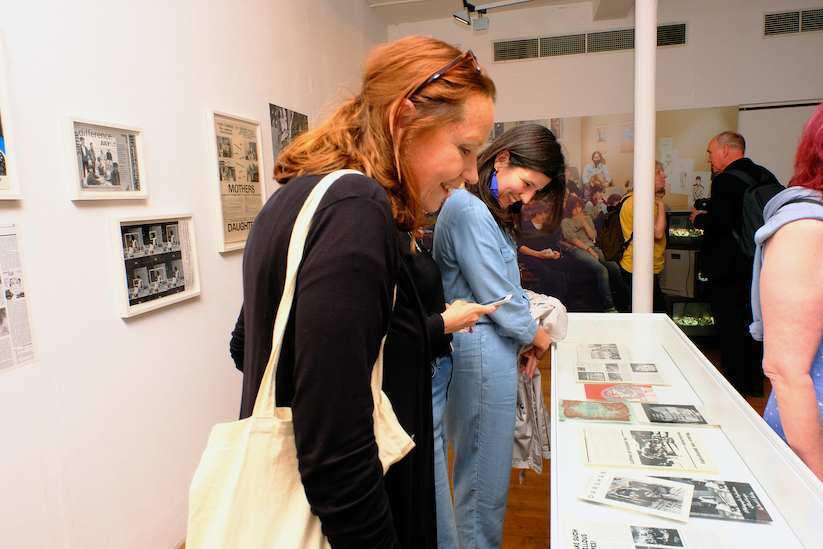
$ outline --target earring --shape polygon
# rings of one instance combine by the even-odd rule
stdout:
[[[494,172],[491,177],[490,185],[490,189],[492,193],[495,198],[498,198],[498,185],[497,176],[496,178],[497,169],[495,169]]]

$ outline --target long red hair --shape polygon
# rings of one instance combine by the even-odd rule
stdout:
[[[351,97],[338,106],[327,119],[316,128],[302,135],[283,151],[275,164],[274,178],[284,184],[294,177],[305,174],[324,174],[342,168],[356,169],[377,180],[385,189],[391,203],[398,229],[403,232],[426,225],[412,166],[405,153],[405,144],[422,133],[462,119],[467,98],[478,95],[495,99],[495,86],[484,71],[480,73],[469,60],[459,64],[443,76],[414,93],[433,74],[462,53],[448,43],[429,37],[413,36],[376,46],[364,61],[362,86],[359,95]],[[415,106],[417,114],[399,138],[391,122],[393,116],[407,97]]]

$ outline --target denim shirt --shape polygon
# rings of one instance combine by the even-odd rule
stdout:
[[[456,189],[446,201],[438,217],[433,239],[433,256],[440,268],[446,302],[458,299],[479,303],[512,294],[514,299],[502,305],[492,314],[481,317],[480,323],[494,321],[498,335],[514,339],[519,344],[525,345],[533,340],[537,332],[537,323],[530,313],[530,302],[520,283],[520,274],[517,260],[516,245],[510,233],[500,228],[486,205],[480,199],[464,189]]]

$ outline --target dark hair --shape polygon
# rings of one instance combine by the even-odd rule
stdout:
[[[605,187],[600,184],[596,184],[591,187],[591,192],[592,196],[597,193],[605,191]]]
[[[570,195],[566,200],[564,208],[564,217],[571,218],[573,214],[573,210],[578,206],[583,208],[585,204],[583,200],[575,195]]]
[[[484,150],[478,160],[478,184],[465,186],[468,190],[480,198],[487,205],[500,228],[513,230],[517,236],[521,235],[521,211],[522,203],[517,203],[506,209],[501,208],[497,199],[492,193],[490,186],[497,155],[504,151],[509,151],[509,165],[529,169],[544,174],[551,180],[542,190],[536,192],[532,200],[542,200],[547,203],[550,215],[549,222],[541,229],[541,233],[553,232],[561,222],[565,190],[564,160],[560,146],[552,132],[544,126],[536,124],[527,124],[513,127],[494,140],[492,144]]]
[[[443,41],[431,37],[412,36],[375,46],[364,62],[362,86],[359,93],[343,101],[323,123],[300,136],[285,149],[275,163],[274,176],[283,185],[295,177],[305,174],[325,174],[341,168],[356,169],[375,179],[386,189],[399,231],[411,230],[426,225],[418,190],[410,162],[405,153],[408,142],[423,133],[463,119],[467,100],[475,96],[495,98],[495,86],[484,70],[479,72],[468,58],[428,85],[419,87],[439,69],[462,53]],[[415,105],[417,115],[400,136],[389,122],[407,98]]]
[[[823,191],[823,104],[821,104],[806,124],[798,144],[795,162],[795,172],[788,186],[800,186]]]

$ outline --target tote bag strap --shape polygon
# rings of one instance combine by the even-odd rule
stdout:
[[[297,272],[303,256],[305,241],[315,212],[326,191],[336,180],[345,175],[356,174],[363,175],[359,171],[347,169],[333,172],[322,179],[311,192],[305,202],[295,221],[290,240],[287,258],[286,274],[284,290],[277,310],[272,339],[272,349],[255,402],[252,416],[261,417],[273,417],[275,408],[275,374],[282,346],[282,342],[293,301],[296,283]]]

